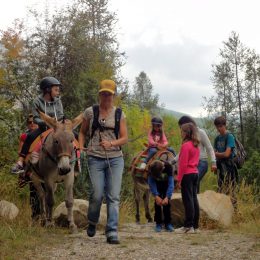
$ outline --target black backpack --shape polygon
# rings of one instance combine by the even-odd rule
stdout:
[[[97,129],[100,129],[100,131],[111,129],[115,131],[114,132],[117,140],[119,136],[120,125],[120,121],[122,113],[122,109],[118,107],[115,112],[115,126],[114,128],[106,127],[102,126],[99,121],[99,104],[98,106],[97,104],[92,106],[93,112],[93,119],[91,135],[90,136],[92,140],[94,134]]]

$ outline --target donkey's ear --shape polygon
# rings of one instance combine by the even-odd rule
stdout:
[[[54,118],[52,118],[44,113],[38,110],[38,114],[39,113],[41,118],[46,124],[48,126],[51,128],[56,128],[57,122]]]
[[[80,114],[75,118],[72,120],[72,128],[74,129],[82,123],[83,119],[83,113]]]

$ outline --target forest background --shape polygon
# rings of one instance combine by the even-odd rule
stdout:
[[[73,118],[86,108],[98,102],[98,84],[103,79],[109,78],[115,80],[117,87],[117,93],[114,104],[122,107],[127,117],[129,143],[123,147],[125,162],[125,168],[122,187],[122,203],[130,203],[129,210],[133,209],[133,186],[131,177],[128,170],[132,158],[143,149],[147,139],[151,118],[156,115],[160,115],[164,121],[164,129],[170,145],[178,152],[181,144],[180,133],[176,115],[165,109],[158,94],[153,92],[153,85],[145,71],[140,71],[132,85],[121,75],[120,70],[127,61],[127,53],[120,52],[116,29],[117,19],[116,13],[110,11],[108,7],[109,0],[77,0],[71,5],[51,13],[47,6],[44,13],[30,9],[30,23],[19,20],[14,21],[13,25],[0,33],[0,167],[0,199],[12,201],[22,207],[28,204],[28,188],[17,189],[17,177],[10,174],[10,168],[17,158],[17,152],[20,134],[26,129],[26,117],[30,112],[33,99],[39,94],[38,86],[39,80],[48,75],[54,76],[63,83],[62,100],[67,118]],[[260,197],[260,115],[259,110],[260,102],[259,98],[260,80],[260,55],[242,43],[237,32],[230,32],[229,38],[224,41],[219,53],[219,58],[217,63],[212,64],[212,86],[216,94],[209,98],[205,98],[203,106],[208,113],[208,117],[197,120],[198,124],[206,130],[212,142],[217,134],[213,124],[213,118],[221,114],[227,117],[229,130],[242,142],[247,152],[247,160],[243,168],[239,171],[240,179],[240,186],[244,188],[241,196],[246,204],[258,205]],[[86,158],[83,158],[83,171],[76,181],[75,186],[75,198],[86,198],[88,191]],[[216,190],[216,176],[209,172],[202,183],[202,191],[208,189]],[[59,186],[57,199],[57,203],[63,199],[63,188]],[[169,91],[175,90],[169,86]],[[246,192],[251,196],[244,196]]]

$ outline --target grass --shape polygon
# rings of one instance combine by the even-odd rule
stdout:
[[[29,259],[29,256],[34,254],[43,245],[52,247],[56,244],[62,243],[68,233],[68,229],[59,228],[45,229],[38,225],[31,226],[31,222],[29,200],[29,192],[28,187],[21,189],[17,189],[17,177],[9,174],[6,166],[0,174],[0,190],[1,198],[11,202],[15,203],[20,210],[18,217],[12,221],[8,221],[0,217],[0,259],[5,259],[9,260],[16,259]],[[234,220],[232,226],[227,229],[222,227],[216,222],[209,220],[202,215],[200,220],[203,229],[213,229],[217,232],[221,232],[226,231],[235,233],[250,234],[259,239],[260,237],[260,222],[259,217],[253,215],[251,212],[259,206],[259,202],[255,202],[255,198],[253,194],[253,187],[241,184],[238,194],[238,211],[234,216]],[[130,197],[124,197],[120,204],[120,225],[127,223],[131,223],[135,222],[135,204],[132,196]],[[217,184],[215,175],[209,172],[202,181],[201,188],[201,192],[210,189],[216,190]],[[191,238],[191,244],[200,246],[202,243],[202,237]],[[142,202],[140,209],[141,223],[147,223]],[[61,190],[56,196],[56,203],[59,203],[64,198]],[[154,214],[153,198],[150,201],[151,216]],[[260,247],[259,242],[256,242],[252,249],[259,251]],[[74,251],[71,251],[71,255],[73,256]],[[134,235],[132,239],[136,239]]]

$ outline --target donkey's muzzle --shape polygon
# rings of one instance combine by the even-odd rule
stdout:
[[[59,175],[64,175],[68,174],[71,170],[71,168],[69,167],[62,167],[64,168],[59,168]]]

